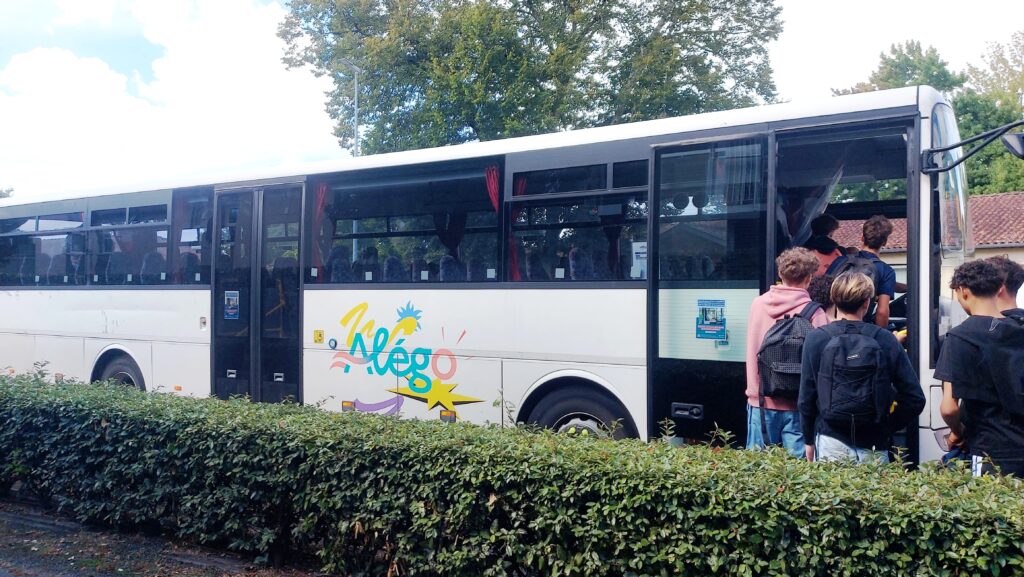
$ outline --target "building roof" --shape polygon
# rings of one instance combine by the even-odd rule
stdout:
[[[1024,192],[1009,192],[994,194],[974,195],[969,198],[969,208],[975,245],[980,248],[1013,245],[1024,246],[1024,206]],[[840,227],[832,236],[842,246],[860,246],[863,220],[840,221]],[[892,219],[894,230],[883,252],[901,252],[907,249],[907,226],[906,219]]]
[[[976,246],[1024,245],[1024,192],[1010,192],[1005,193],[978,195],[971,196],[969,201],[973,232]]]

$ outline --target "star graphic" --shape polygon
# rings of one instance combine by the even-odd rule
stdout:
[[[455,383],[443,383],[438,379],[433,379],[429,389],[423,393],[416,392],[408,387],[401,387],[387,390],[391,392],[426,403],[429,410],[439,405],[450,411],[455,411],[455,405],[479,402],[483,400],[451,392],[459,385]]]

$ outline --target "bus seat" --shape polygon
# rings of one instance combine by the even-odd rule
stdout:
[[[187,252],[180,255],[181,262],[179,272],[179,282],[182,284],[195,284],[202,281],[197,280],[195,275],[200,272],[200,260],[198,256],[191,252]]]
[[[393,255],[388,257],[385,261],[383,269],[383,282],[408,282],[408,277],[405,268],[400,259],[396,256]]]
[[[159,252],[153,251],[146,254],[143,259],[140,271],[140,283],[150,285],[163,283],[160,277],[161,273],[166,273],[166,260]]]
[[[439,276],[441,282],[464,282],[465,279],[463,270],[456,259],[451,255],[444,255],[439,262]]]
[[[104,279],[106,285],[122,285],[126,284],[129,271],[129,263],[126,253],[116,252],[110,254],[107,263]]]
[[[353,276],[351,268],[351,264],[347,255],[348,249],[343,246],[334,246],[328,256],[327,265],[327,280],[332,283],[341,283],[352,282]]]
[[[50,254],[42,253],[35,258],[35,270],[27,270],[28,276],[26,284],[37,285],[49,285],[48,271],[51,263],[51,259]],[[38,276],[38,282],[36,279]]]

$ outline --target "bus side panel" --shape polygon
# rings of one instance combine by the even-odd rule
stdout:
[[[148,389],[159,383],[154,382],[154,353],[163,370],[168,366],[178,367],[169,378],[186,392],[209,394],[209,330],[210,298],[208,290],[85,290],[26,290],[6,291],[1,295],[4,314],[0,315],[0,343],[4,344],[1,361],[3,366],[11,365],[20,371],[30,370],[34,362],[48,362],[46,370],[86,380],[90,377],[95,363],[106,349],[124,349],[140,367]],[[151,347],[152,343],[176,343],[193,345],[187,352],[171,347]]]
[[[350,409],[394,415],[400,415],[402,403],[397,394],[388,390],[398,387],[398,377],[392,374],[379,375],[373,370],[373,365],[359,365],[347,363],[340,357],[336,357],[338,350],[306,349],[303,353],[303,382],[302,399],[304,404],[318,406],[326,410],[340,411]],[[350,365],[349,370],[345,370],[346,363]],[[367,368],[372,369],[368,374]]]
[[[565,288],[490,288],[387,290],[307,290],[304,297],[305,403],[334,397],[326,406],[337,409],[343,399],[338,394],[349,389],[358,391],[360,402],[375,412],[392,411],[396,381],[403,390],[402,414],[435,419],[446,404],[454,406],[460,418],[477,422],[502,422],[503,410],[494,403],[501,398],[521,402],[523,394],[545,374],[561,369],[591,370],[596,365],[633,366],[642,376],[646,349],[645,328],[646,292],[632,289]],[[630,370],[607,378],[619,395],[636,395],[627,405],[638,426],[646,420],[646,386]],[[510,360],[550,362],[544,369],[525,374],[502,372]],[[630,375],[627,382],[616,382],[622,373]]]
[[[83,353],[84,349],[84,343],[82,337],[36,336],[34,353],[32,358],[40,360],[46,360],[45,370],[52,375],[60,374],[67,378],[71,378],[83,381],[87,381],[90,375],[85,365]]]
[[[210,353],[209,344],[200,344],[156,342],[152,344],[153,379],[147,382],[147,389],[154,391],[167,392],[196,397],[207,397],[211,394],[210,373]]]
[[[6,374],[24,373],[32,369],[34,341],[33,336],[25,334],[0,332],[0,369]]]

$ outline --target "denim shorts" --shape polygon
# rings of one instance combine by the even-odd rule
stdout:
[[[887,449],[880,450],[859,448],[851,446],[838,439],[826,435],[818,434],[815,439],[815,461],[850,461],[858,463],[874,462],[889,463],[889,457]]]
[[[764,409],[768,435],[767,444],[783,446],[790,454],[799,459],[805,459],[805,445],[800,423],[799,412],[768,409]],[[751,406],[748,402],[747,436],[746,449],[751,450],[756,450],[764,448],[766,443],[763,437],[760,408]]]

